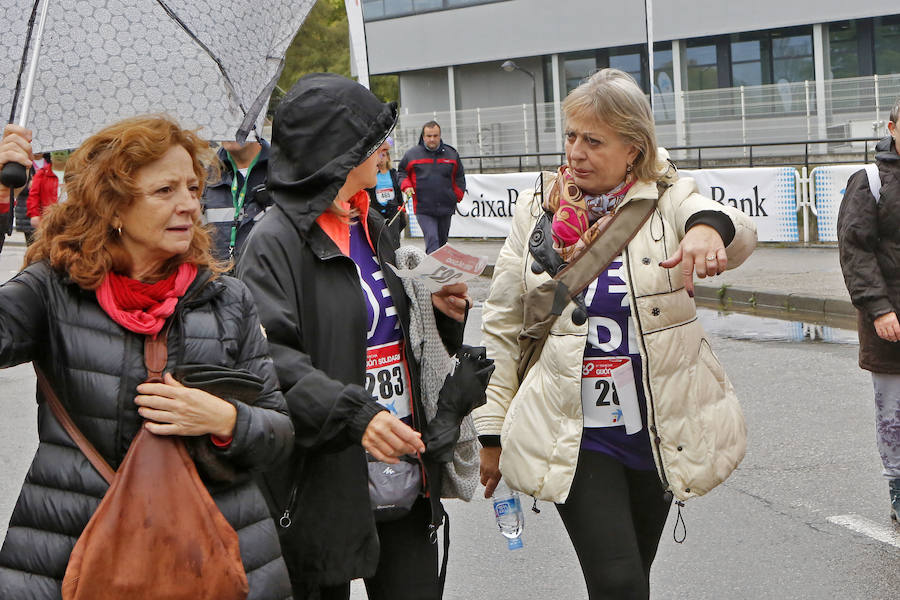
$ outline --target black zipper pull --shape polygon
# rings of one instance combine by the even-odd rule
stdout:
[[[680,500],[676,500],[675,503],[677,507],[677,515],[675,525],[673,529],[673,538],[676,543],[682,544],[686,539],[686,525],[682,513],[682,507],[684,507],[684,502]],[[679,540],[678,532],[679,524],[683,533]]]
[[[541,514],[541,510],[537,507],[537,501],[536,497],[533,497],[533,505],[531,509],[533,513],[537,514]]]
[[[299,485],[296,481],[292,486],[287,505],[284,510],[283,514],[279,520],[279,524],[283,529],[287,529],[291,527],[292,523],[291,513],[294,507]]]

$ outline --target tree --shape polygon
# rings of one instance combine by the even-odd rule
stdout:
[[[348,23],[343,0],[318,0],[286,53],[285,67],[278,84],[281,90],[287,91],[302,75],[314,72],[331,72],[350,77],[350,57]],[[398,76],[387,75],[370,77],[371,90],[383,101],[396,101],[399,94]],[[269,110],[272,111],[283,93],[276,90]]]

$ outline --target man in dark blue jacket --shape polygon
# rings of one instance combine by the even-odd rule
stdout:
[[[434,121],[430,121],[423,126],[418,145],[406,152],[399,166],[401,189],[407,196],[412,196],[414,211],[426,242],[426,252],[430,253],[439,248],[447,242],[452,216],[456,209],[456,204],[462,200],[466,187],[464,171],[458,153],[453,147],[442,142],[440,125]]]
[[[235,258],[253,226],[263,215],[271,203],[265,188],[269,154],[269,144],[263,140],[242,143],[224,142],[217,153],[222,169],[221,180],[206,187],[203,200],[205,220],[214,228],[212,250],[213,255],[220,260]]]

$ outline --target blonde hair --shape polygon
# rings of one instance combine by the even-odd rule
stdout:
[[[576,118],[604,123],[616,132],[623,140],[637,148],[638,154],[632,166],[635,177],[640,180],[655,181],[661,176],[664,167],[659,164],[654,122],[650,105],[641,89],[630,75],[617,69],[607,68],[599,71],[588,78],[570,93],[561,106],[567,119]]]
[[[390,155],[390,150],[386,150],[384,151],[385,157],[385,168],[388,172],[390,171],[392,167],[392,163]]]

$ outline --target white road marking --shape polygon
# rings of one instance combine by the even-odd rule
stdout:
[[[900,534],[888,526],[879,524],[855,514],[849,514],[829,517],[828,516],[827,521],[839,525],[883,543],[891,545],[900,549]]]

